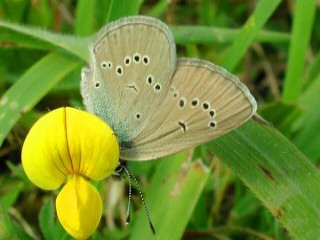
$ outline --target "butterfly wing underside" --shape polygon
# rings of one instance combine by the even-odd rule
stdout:
[[[169,87],[171,78],[176,64],[176,50],[173,37],[167,26],[159,20],[153,18],[141,16],[124,18],[109,24],[98,33],[90,49],[91,60],[89,66],[83,68],[82,73],[81,91],[86,109],[97,115],[110,125],[117,134],[120,142],[129,141],[138,136],[147,124],[146,124],[157,109],[156,108],[165,97]]]
[[[228,72],[224,69],[209,62],[201,60],[184,58],[179,60],[174,74],[171,80],[170,88],[168,93],[161,104],[157,108],[157,110],[149,120],[148,124],[138,136],[132,140],[131,147],[121,150],[121,157],[128,160],[143,160],[154,159],[175,153],[200,144],[216,138],[238,126],[250,118],[255,112],[257,107],[256,102],[245,85],[240,82],[238,78]]]

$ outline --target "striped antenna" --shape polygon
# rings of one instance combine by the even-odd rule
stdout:
[[[155,229],[152,223],[149,212],[142,193],[138,180],[136,178],[124,165],[120,164],[119,164],[115,171],[115,175],[121,176],[127,179],[129,184],[128,207],[127,212],[126,223],[127,225],[130,221],[131,217],[130,210],[132,194],[132,183],[131,178],[134,180],[135,184],[136,185],[143,205],[147,220],[152,231],[155,236]],[[125,174],[124,176],[123,172],[124,170]]]

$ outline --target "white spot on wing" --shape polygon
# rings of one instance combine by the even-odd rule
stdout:
[[[150,63],[150,59],[148,55],[144,55],[142,58],[142,61],[144,65],[148,65]]]
[[[130,56],[126,56],[124,59],[124,62],[125,66],[130,66],[131,64],[131,60]]]
[[[136,63],[140,63],[141,61],[141,55],[139,53],[135,53],[133,56],[133,61]]]
[[[118,65],[116,68],[116,73],[118,76],[122,76],[124,74],[122,66]]]
[[[147,84],[151,85],[153,83],[154,79],[153,74],[152,76],[151,74],[147,76],[146,80]]]

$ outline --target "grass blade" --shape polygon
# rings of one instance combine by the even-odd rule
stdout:
[[[320,85],[320,73],[318,76],[299,98],[299,104],[304,108],[305,112],[303,116],[297,120],[297,128],[299,128],[295,135],[294,141],[299,148],[306,154],[310,160],[314,162],[319,159],[320,155],[319,149],[320,143],[320,130],[319,126],[320,118],[320,112],[319,107],[320,97],[319,93]]]
[[[94,29],[95,11],[96,1],[94,0],[89,1],[85,0],[81,0],[77,2],[76,14],[75,25],[75,34],[79,36],[87,36],[94,33],[95,27]]]
[[[83,60],[88,60],[88,51],[87,49],[88,41],[84,41],[83,39],[68,35],[55,34],[51,32],[43,30],[42,29],[33,27],[20,25],[3,21],[0,20],[0,31],[9,31],[6,35],[10,38],[6,40],[6,44],[10,45],[11,36],[10,32],[16,33],[14,36],[16,41],[19,41],[19,37],[17,37],[17,33],[19,34],[18,36],[23,36],[22,42],[24,43],[26,42],[35,46],[40,42],[42,47],[48,46],[49,49],[53,47],[59,47]],[[0,37],[0,40],[4,41],[2,37]],[[33,44],[32,41],[36,41]]]
[[[316,168],[311,164],[299,150],[278,132],[270,127],[258,125],[251,120],[236,130],[229,133],[208,144],[209,150],[223,160],[234,172],[238,173],[239,177],[286,228],[292,235],[298,239],[317,239],[320,234],[320,192],[314,186],[320,185],[320,175]]]
[[[208,168],[203,165],[201,161],[190,162],[186,162],[186,157],[181,157],[182,154],[161,161],[157,167],[152,179],[146,196],[148,201],[151,217],[156,231],[156,235],[153,235],[145,218],[143,209],[141,209],[136,218],[137,220],[134,225],[130,240],[151,239],[168,239],[173,240],[181,238],[197,202],[206,182],[210,172]]]
[[[281,0],[262,0],[257,2],[257,6],[252,14],[244,25],[239,33],[235,38],[233,43],[230,48],[226,52],[221,63],[227,69],[231,71],[235,68],[242,58],[252,42],[254,38],[261,29],[277,7],[281,2]]]
[[[168,1],[166,0],[161,0],[159,1],[149,10],[147,15],[150,16],[159,18],[166,10],[168,7]]]
[[[138,14],[139,9],[143,1],[144,0],[129,0],[131,1],[123,0],[110,0],[109,8],[108,11],[107,22],[113,21],[121,17],[127,16],[134,15]]]
[[[2,145],[3,141],[11,129],[22,115],[24,113],[30,110],[42,97],[46,95],[51,88],[65,76],[74,69],[81,63],[80,61],[57,53],[50,53],[44,57],[34,65],[1,97],[0,102],[0,146]]]
[[[314,19],[316,7],[316,0],[297,0],[294,13],[293,25],[292,36],[290,44],[289,53],[288,65],[286,71],[283,94],[283,100],[286,102],[295,102],[298,98],[300,96],[300,92],[302,88],[302,76],[305,60],[305,56],[308,44],[310,40],[312,27]]]
[[[311,64],[308,66],[304,82],[303,90],[308,89],[311,84],[317,79],[317,77],[320,73],[320,52],[318,52],[315,57]]]
[[[178,44],[196,44],[227,43],[234,41],[236,36],[238,35],[241,30],[236,29],[224,28],[213,27],[203,26],[170,26],[170,28],[173,32],[175,39]],[[253,39],[253,41],[267,43],[283,43],[281,42],[287,43],[290,39],[290,35],[286,33],[282,33],[273,31],[260,30],[257,34]]]

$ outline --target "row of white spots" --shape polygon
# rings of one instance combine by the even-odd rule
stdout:
[[[202,106],[203,111],[207,112],[210,118],[210,120],[208,123],[208,127],[211,129],[215,129],[216,127],[216,122],[212,120],[211,119],[215,118],[216,114],[216,113],[215,109],[213,109],[208,101],[205,101],[201,104]],[[180,98],[178,102],[178,107],[182,109],[187,105],[187,99],[184,97],[180,97]],[[193,98],[191,102],[190,101],[190,106],[191,108],[195,108],[199,106],[200,104],[200,100],[197,98]],[[173,97],[176,98],[178,98],[179,96],[179,92],[175,90],[175,87],[170,87],[170,89],[173,93]],[[179,123],[179,126],[181,126],[183,131],[186,132],[187,128],[187,126],[184,122],[182,125],[180,121]]]
[[[125,56],[123,62],[126,67],[130,66],[133,61],[136,64],[143,63],[143,65],[149,65],[150,61],[150,57],[147,55],[140,56],[142,55],[138,53],[136,53],[131,56]],[[104,69],[109,69],[109,70],[113,69],[113,63],[110,61],[102,61],[101,63],[101,67]],[[123,67],[121,65],[117,65],[115,69],[117,75],[120,77],[123,75],[124,71]]]

